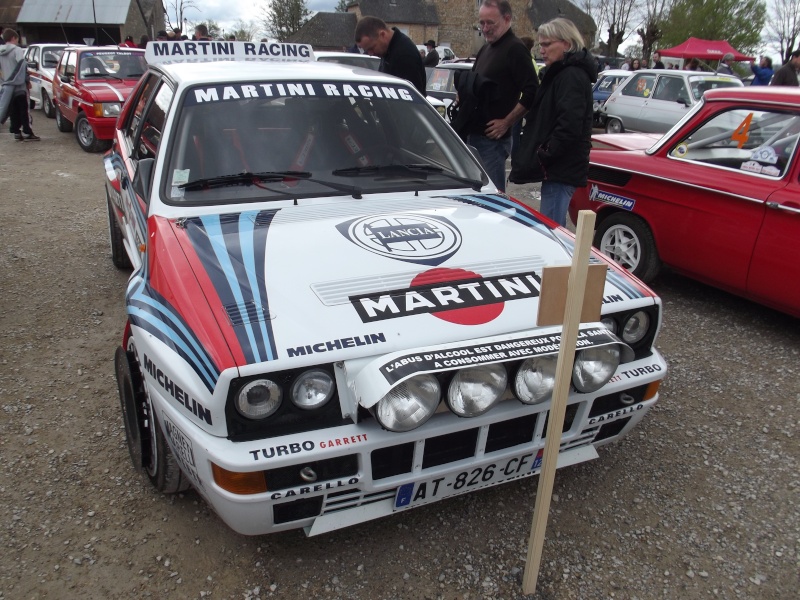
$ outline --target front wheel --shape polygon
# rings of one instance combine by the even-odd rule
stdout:
[[[73,124],[64,117],[60,109],[56,105],[55,110],[55,117],[57,129],[61,132],[68,133],[73,130]]]
[[[659,271],[661,266],[652,232],[646,222],[637,216],[626,213],[616,212],[605,219],[599,224],[594,237],[594,245],[604,254],[629,271],[644,282],[648,282],[655,278]]]
[[[133,463],[137,470],[143,470],[147,475],[152,485],[161,493],[172,494],[184,491],[190,487],[189,482],[178,466],[177,461],[165,439],[152,406],[147,398],[134,353],[118,347],[115,357],[115,367],[128,449]]]
[[[76,138],[79,144],[84,151],[94,153],[107,149],[110,145],[110,140],[98,140],[85,113],[80,112],[77,117],[75,123],[75,132]]]
[[[622,123],[619,119],[615,118],[609,118],[605,125],[605,129],[607,133],[622,133],[625,131]]]
[[[41,93],[41,97],[42,109],[43,113],[46,117],[51,119],[55,117],[55,109],[52,101],[46,91],[42,90]]]

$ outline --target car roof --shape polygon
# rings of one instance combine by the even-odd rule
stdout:
[[[473,62],[451,62],[447,63],[440,63],[433,68],[441,69],[460,70],[469,70],[473,68],[474,64]]]
[[[613,76],[630,76],[633,72],[628,70],[618,69],[607,69],[609,70],[602,71],[598,73],[598,78],[602,77]]]
[[[330,57],[362,57],[368,59],[379,61],[381,59],[378,57],[366,54],[352,52],[332,51],[314,51],[314,54],[317,59],[321,57],[325,58]]]
[[[741,87],[718,88],[713,90],[709,90],[704,93],[706,101],[756,101],[785,104],[796,109],[800,106],[800,88],[783,86],[745,86]]]
[[[88,51],[102,51],[106,52],[111,51],[117,51],[139,53],[144,53],[145,51],[139,48],[123,47],[115,45],[101,46],[93,46],[73,45],[72,47],[82,53]]]
[[[254,80],[268,80],[283,81],[301,78],[307,80],[329,80],[334,79],[343,80],[339,70],[333,71],[330,64],[313,62],[235,61],[224,60],[209,62],[195,62],[163,63],[156,65],[150,65],[150,69],[159,69],[178,84],[192,85],[199,84],[211,84],[215,82],[246,82]],[[347,71],[346,81],[361,81],[398,85],[406,85],[406,81],[367,69]],[[236,68],[230,68],[233,62]]]

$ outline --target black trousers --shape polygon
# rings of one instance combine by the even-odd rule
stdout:
[[[15,134],[22,132],[27,135],[32,135],[32,130],[28,110],[29,110],[27,94],[13,96],[9,109],[10,123],[10,133]]]

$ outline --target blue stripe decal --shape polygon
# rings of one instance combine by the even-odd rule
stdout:
[[[185,360],[212,393],[219,378],[220,372],[200,342],[180,316],[163,297],[141,278],[135,277],[130,282],[127,295],[127,311],[132,323],[148,332],[168,346]]]
[[[208,235],[211,248],[214,252],[221,271],[227,279],[228,287],[236,304],[240,306],[245,306],[245,300],[239,280],[236,276],[235,270],[231,261],[230,250],[226,245],[226,239],[223,235],[219,215],[199,217]],[[252,354],[252,360],[257,363],[262,361],[252,327],[249,321],[245,319],[244,328]]]
[[[223,306],[232,318],[233,328],[247,364],[275,360],[277,356],[269,313],[265,273],[266,242],[269,226],[276,211],[249,211],[227,215],[216,215],[187,219],[185,224],[188,237],[205,269]]]
[[[515,202],[500,196],[492,195],[469,195],[463,196],[450,197],[451,199],[483,207],[494,212],[503,213],[511,219],[524,225],[541,231],[547,233],[551,233],[552,229],[539,219],[530,211],[525,209]]]

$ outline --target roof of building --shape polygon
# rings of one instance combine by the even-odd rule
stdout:
[[[533,2],[527,13],[528,17],[535,28],[546,22],[558,17],[563,17],[572,21],[582,33],[597,31],[597,26],[590,15],[568,0],[538,0]],[[592,40],[585,40],[586,44],[591,46]]]
[[[415,24],[436,25],[440,23],[436,6],[424,0],[359,0],[351,2],[349,6],[359,5],[362,16],[375,16],[390,24]]]
[[[285,41],[290,42],[311,44],[314,48],[324,48],[347,47],[354,45],[354,35],[357,19],[355,13],[331,12],[318,12],[296,32],[288,37]]]
[[[83,24],[87,23],[122,24],[126,22],[131,0],[104,0],[100,1],[86,0],[16,0],[23,5],[16,19],[17,23],[38,23]]]

